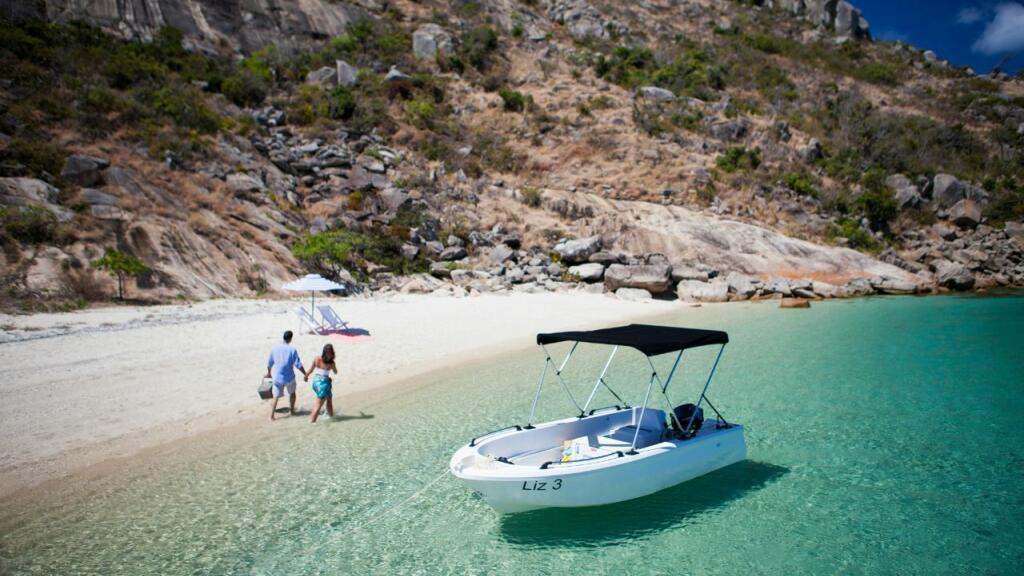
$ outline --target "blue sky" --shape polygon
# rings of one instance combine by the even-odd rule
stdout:
[[[979,0],[975,1],[933,0],[852,0],[853,4],[862,10],[869,21],[872,33],[877,39],[905,41],[918,47],[935,51],[938,55],[957,65],[968,65],[980,72],[987,72],[1007,54],[1013,55],[1012,59],[1003,69],[1012,73],[1024,67],[1024,0]]]

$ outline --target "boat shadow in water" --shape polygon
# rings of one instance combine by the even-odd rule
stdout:
[[[697,519],[701,514],[722,508],[731,502],[776,480],[790,470],[785,467],[749,460],[735,464],[698,478],[641,498],[604,506],[571,509],[561,508],[547,509],[501,516],[499,529],[501,538],[509,544],[534,548],[571,547],[594,547],[643,538]]]

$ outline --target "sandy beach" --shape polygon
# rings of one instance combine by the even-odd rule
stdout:
[[[257,399],[255,390],[264,370],[268,351],[286,329],[297,331],[293,344],[308,363],[327,341],[336,345],[341,373],[334,390],[343,411],[346,395],[363,392],[421,374],[504,351],[529,347],[537,331],[589,327],[629,321],[680,309],[679,302],[629,302],[594,294],[516,294],[458,298],[408,295],[376,299],[335,299],[331,301],[360,336],[298,334],[298,322],[291,310],[309,300],[216,300],[203,303],[149,307],[108,307],[69,313],[0,317],[0,356],[6,369],[0,388],[5,401],[0,407],[0,496],[114,457],[125,457],[150,446],[244,422],[268,418],[269,405]],[[307,386],[300,385],[298,407],[309,410],[313,397]]]

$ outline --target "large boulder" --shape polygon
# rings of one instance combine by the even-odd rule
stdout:
[[[725,281],[721,279],[715,279],[709,282],[704,282],[696,280],[682,280],[677,286],[677,295],[680,300],[691,302],[725,302],[728,300],[729,284]]]
[[[643,301],[652,299],[652,294],[648,291],[643,289],[623,287],[616,290],[615,293],[616,297],[621,300],[632,301]]]
[[[943,208],[949,208],[966,197],[967,191],[967,186],[955,177],[948,174],[937,174],[933,180],[932,194],[935,201]]]
[[[599,263],[587,263],[569,267],[568,273],[573,276],[584,282],[597,282],[603,279],[605,267]]]
[[[638,94],[643,97],[648,99],[660,101],[672,101],[676,99],[676,97],[674,93],[667,89],[655,86],[643,86],[638,89]]]
[[[261,193],[265,191],[265,186],[259,178],[245,173],[235,173],[227,176],[226,181],[228,188],[235,194],[244,194],[250,192],[257,192]]]
[[[572,240],[564,240],[555,245],[554,249],[559,255],[562,261],[567,264],[579,264],[587,262],[590,256],[596,253],[601,249],[602,242],[599,234],[585,238]]]
[[[0,178],[0,204],[11,205],[50,204],[58,202],[59,190],[46,182],[41,180],[32,178],[14,177],[10,178]]]
[[[981,222],[982,215],[980,210],[975,202],[969,199],[963,199],[956,203],[953,207],[949,209],[949,220],[958,226],[963,229],[974,228]]]
[[[336,60],[336,81],[340,86],[351,87],[357,83],[357,70],[353,66],[342,60]]]
[[[861,11],[845,0],[839,0],[835,10],[834,29],[837,36],[855,39],[865,39],[870,38],[869,23],[864,17]]]
[[[450,246],[442,251],[439,256],[439,259],[443,261],[450,261],[461,260],[467,256],[467,250],[462,246]]]
[[[423,59],[434,59],[439,53],[445,55],[453,53],[453,44],[451,34],[438,25],[433,23],[428,23],[419,27],[413,34],[413,50],[415,57]]]
[[[959,291],[968,290],[974,287],[975,283],[975,278],[968,268],[960,264],[945,260],[940,260],[934,263],[936,275],[936,279],[939,285],[948,288]]]
[[[710,276],[708,271],[685,265],[674,265],[672,268],[672,280],[677,283],[684,280],[696,280],[704,282],[709,280]]]
[[[913,294],[917,292],[917,285],[907,280],[888,276],[883,276],[871,279],[871,286],[877,291],[882,294],[901,295]]]
[[[604,277],[605,287],[612,292],[622,287],[633,288],[640,288],[656,294],[665,292],[670,290],[672,285],[671,276],[671,266],[663,264],[648,264],[632,265],[612,264],[605,272]]]
[[[101,172],[111,164],[108,160],[86,155],[80,155],[76,154],[67,157],[61,173],[61,178],[66,182],[85,187],[94,186],[100,183],[102,180]]]
[[[510,259],[514,256],[515,252],[513,249],[503,244],[499,244],[499,245],[492,247],[488,253],[487,257],[489,261],[495,264],[500,264]]]
[[[87,205],[101,205],[116,206],[118,203],[118,199],[114,196],[92,188],[83,188],[78,195],[78,200]]]
[[[30,206],[37,206],[45,208],[54,214],[58,222],[65,223],[73,219],[74,213],[56,203],[59,195],[58,189],[41,180],[30,178],[0,178],[0,205],[25,207]]]
[[[738,298],[747,299],[753,296],[757,291],[757,287],[751,278],[745,275],[733,272],[728,274],[725,279],[729,286],[729,292],[735,294]]]
[[[320,84],[331,84],[335,83],[337,75],[336,68],[329,66],[325,66],[309,72],[306,77],[306,82]]]

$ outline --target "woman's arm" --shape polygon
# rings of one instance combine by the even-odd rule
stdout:
[[[331,371],[336,374],[338,373],[337,367],[336,366],[336,362],[332,362],[330,366]]]

